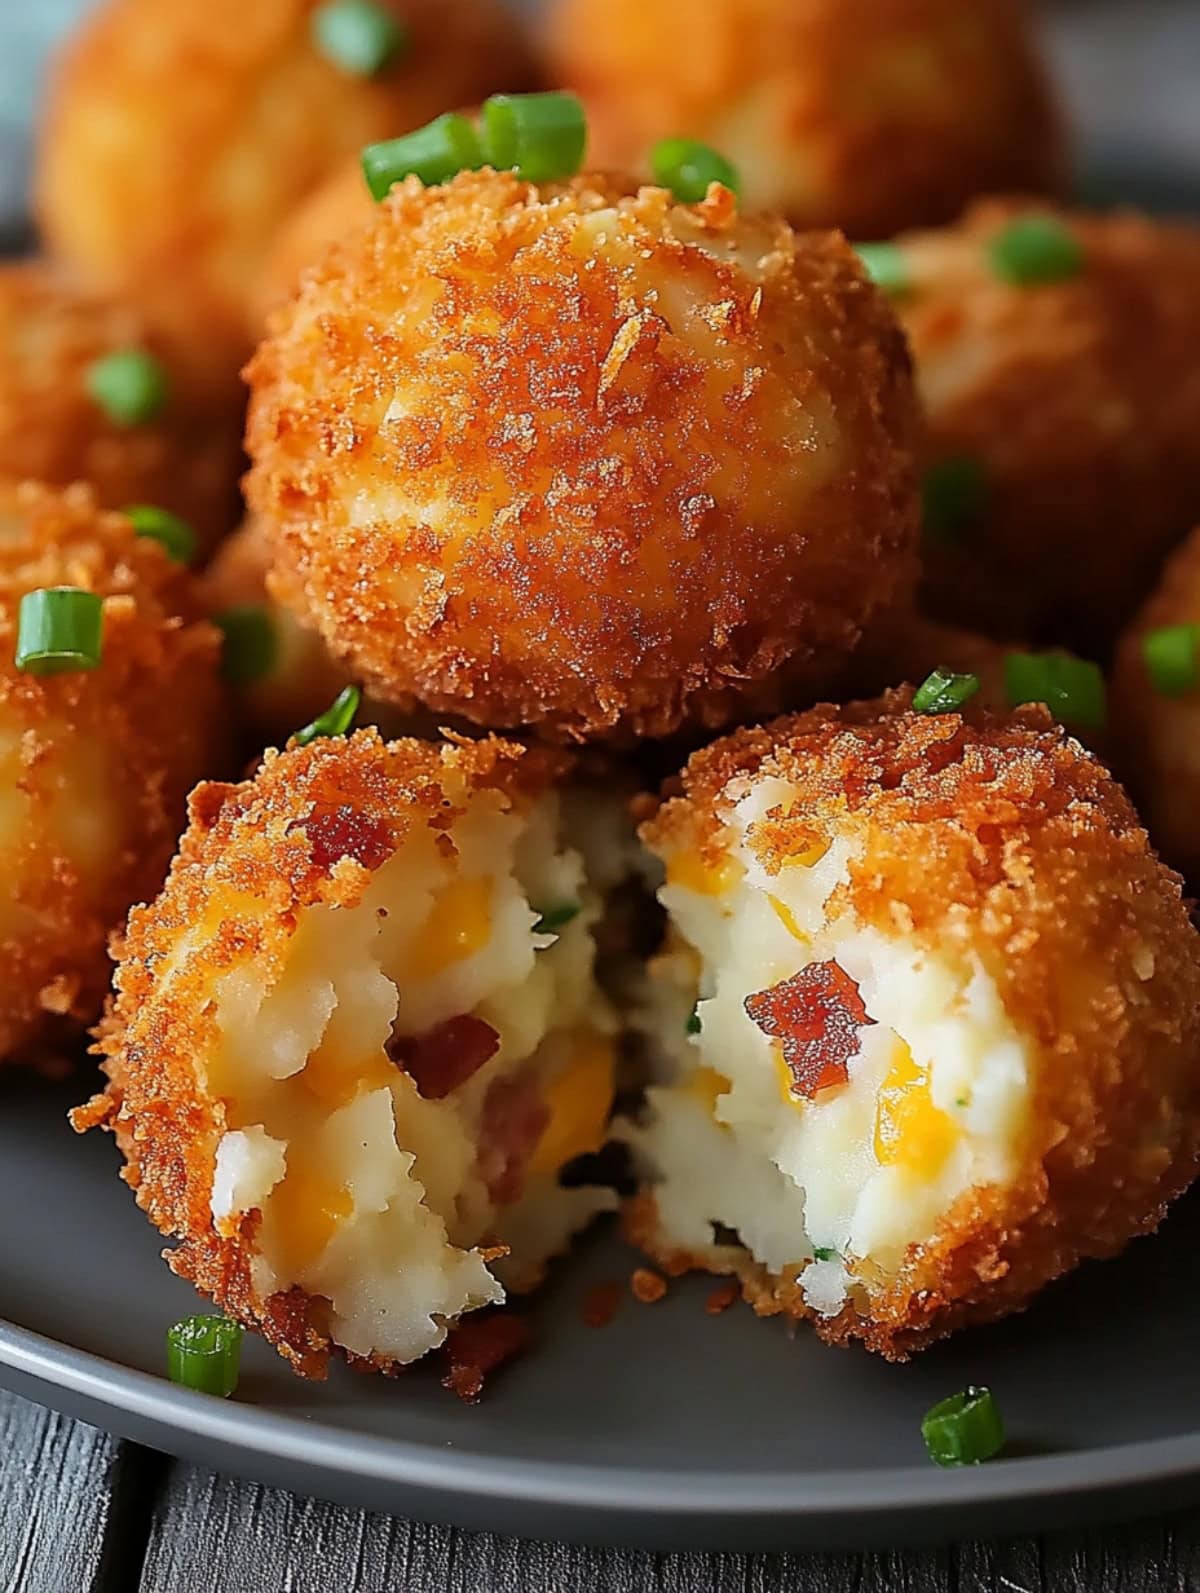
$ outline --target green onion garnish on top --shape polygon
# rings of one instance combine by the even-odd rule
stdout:
[[[927,540],[949,545],[961,540],[970,527],[979,520],[987,501],[987,483],[982,464],[975,458],[963,454],[943,458],[928,469],[921,484],[923,530]]]
[[[100,595],[80,588],[62,586],[35,589],[23,595],[19,608],[15,661],[18,670],[41,676],[94,669],[101,661],[102,647],[103,601]]]
[[[939,1403],[927,1412],[921,1423],[922,1435],[930,1457],[938,1466],[949,1467],[978,1464],[995,1456],[1004,1445],[1005,1435],[999,1409],[989,1389],[970,1385],[966,1390]]]
[[[558,92],[517,95],[496,94],[484,102],[481,114],[481,138],[485,162],[498,170],[511,169],[524,180],[538,182],[570,177],[580,170],[586,146],[587,130],[584,108],[576,95]]]
[[[270,614],[262,606],[247,604],[234,606],[214,615],[213,622],[223,633],[221,672],[224,679],[234,685],[245,686],[270,674],[276,661],[278,643]]]
[[[1142,642],[1143,657],[1152,685],[1157,693],[1171,697],[1183,695],[1193,690],[1200,681],[1200,625],[1184,623],[1155,629],[1145,635]]]
[[[159,541],[172,559],[181,564],[190,564],[196,555],[197,545],[195,533],[186,521],[167,510],[155,505],[129,505],[121,511],[131,522],[137,535]]]
[[[360,160],[368,187],[375,201],[383,200],[394,185],[409,175],[415,175],[426,185],[443,183],[462,170],[477,169],[485,163],[478,135],[471,121],[460,113],[449,111],[425,126],[397,138],[365,146]]]
[[[935,715],[956,711],[980,690],[980,680],[975,674],[961,674],[938,668],[931,672],[915,693],[912,700],[912,711],[928,715]]]
[[[872,281],[884,292],[894,299],[904,298],[912,286],[905,257],[901,249],[892,243],[884,242],[855,244],[854,248]]]
[[[582,911],[580,903],[564,903],[540,911],[540,915],[533,926],[533,932],[537,934],[556,933],[572,921]]]
[[[1063,725],[1085,729],[1102,729],[1106,718],[1106,690],[1103,674],[1098,665],[1066,653],[1034,653],[1014,652],[1006,655],[1004,662],[1005,688],[1009,704],[1014,707],[1027,703],[1043,703]]]
[[[312,14],[311,27],[313,40],[321,54],[333,64],[351,75],[369,77],[381,72],[401,55],[408,43],[408,33],[403,24],[388,9],[372,0],[328,0]]]
[[[126,349],[113,352],[93,362],[86,371],[85,382],[88,393],[113,424],[129,427],[145,423],[157,417],[166,405],[170,390],[165,371],[159,361],[142,349]]]
[[[1069,228],[1050,215],[1030,215],[1011,222],[993,237],[988,247],[988,256],[993,272],[1003,280],[1017,286],[1032,286],[1069,280],[1079,274],[1084,264],[1084,249]]]
[[[171,1381],[191,1389],[223,1397],[231,1395],[238,1384],[243,1329],[239,1324],[223,1316],[195,1315],[175,1323],[167,1331],[167,1356],[168,1374]]]
[[[740,179],[736,168],[722,155],[707,145],[689,138],[665,138],[654,146],[650,155],[650,168],[656,184],[671,190],[684,203],[697,203],[705,199],[710,183],[718,182],[736,194],[740,193]]]
[[[326,711],[293,735],[292,742],[299,747],[305,747],[318,738],[342,736],[348,732],[358,711],[361,701],[361,689],[354,684],[344,688]]]

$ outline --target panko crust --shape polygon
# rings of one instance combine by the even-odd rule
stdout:
[[[986,257],[989,243],[1014,217],[1043,209],[1012,200],[977,204],[954,229],[898,239],[912,287],[896,305],[911,344],[928,419],[927,461],[966,456],[981,462],[988,487],[981,515],[959,538],[930,544],[926,551],[922,601],[936,617],[999,635],[1021,634],[1106,655],[1122,623],[1153,586],[1164,556],[1200,515],[1200,293],[1200,228],[1122,213],[1105,216],[1050,210],[1083,247],[1081,273],[1059,283],[1015,287],[997,278]]]
[[[912,592],[915,552],[911,453],[913,412],[907,354],[887,308],[840,237],[796,234],[775,218],[739,216],[729,192],[714,185],[702,206],[679,207],[666,192],[593,176],[539,189],[487,170],[426,190],[414,178],[396,187],[364,234],[326,256],[250,363],[249,498],[276,538],[275,592],[309,617],[378,695],[500,727],[528,726],[553,739],[667,734],[684,724],[721,725],[740,713],[770,711],[825,689],[865,629]],[[593,217],[613,210],[613,256]],[[671,325],[695,305],[685,337]]]
[[[751,836],[766,866],[795,848],[795,829],[858,839],[864,848],[830,906],[846,905],[862,924],[927,945],[973,951],[992,978],[1011,1021],[1034,1048],[1028,1133],[1011,1183],[965,1191],[927,1244],[913,1246],[893,1279],[855,1274],[868,1293],[868,1316],[848,1306],[833,1320],[815,1319],[818,1332],[835,1343],[856,1339],[898,1360],[961,1327],[1022,1309],[1042,1286],[1083,1259],[1113,1255],[1137,1234],[1151,1231],[1200,1169],[1200,937],[1189,918],[1180,879],[1158,860],[1121,786],[1037,707],[1010,714],[913,715],[906,689],[871,703],[827,707],[730,736],[693,757],[679,787],[641,831],[655,848],[693,847],[715,859],[724,846],[720,813],[758,777],[777,774],[797,790],[796,820],[774,815]],[[776,1279],[732,1256],[755,1309],[811,1316],[794,1278]],[[632,1218],[657,1260],[671,1259],[654,1235],[652,1195]]]
[[[408,131],[455,104],[473,102],[493,90],[525,88],[533,70],[519,24],[494,0],[378,0],[407,29],[408,48],[376,77],[353,76],[324,58],[311,37],[311,17],[321,0],[223,0],[165,5],[159,0],[105,0],[67,40],[54,67],[45,102],[35,178],[35,203],[42,234],[53,251],[101,286],[124,290],[146,306],[191,364],[220,385],[231,383],[252,342],[247,333],[248,298],[277,229],[298,202],[366,143]]]
[[[158,890],[180,829],[187,790],[223,760],[224,700],[218,674],[220,636],[201,616],[191,578],[150,539],[136,537],[125,517],[98,511],[87,488],[76,486],[59,494],[41,486],[0,484],[0,740],[5,744],[5,789],[21,793],[28,805],[17,818],[4,809],[6,892],[0,948],[0,1058],[39,1059],[55,1046],[73,1040],[99,1013],[111,971],[106,942],[131,905]],[[29,589],[63,584],[81,586],[104,597],[102,662],[92,671],[38,677],[15,668],[18,602]],[[63,801],[93,808],[119,827],[104,837],[104,861],[84,868],[62,839]],[[76,788],[77,757],[96,747],[106,753],[102,790]]]
[[[102,1126],[112,1131],[126,1160],[122,1175],[151,1221],[178,1245],[165,1253],[170,1267],[229,1314],[258,1330],[305,1376],[323,1376],[333,1348],[326,1301],[295,1287],[258,1302],[249,1277],[257,1212],[240,1215],[231,1231],[218,1235],[211,1218],[215,1150],[227,1126],[226,1102],[208,1093],[197,1066],[214,1045],[215,1019],[208,996],[215,976],[251,956],[269,976],[279,967],[301,910],[320,903],[351,907],[360,900],[372,874],[419,825],[448,838],[467,794],[491,788],[513,805],[528,806],[567,771],[564,755],[500,740],[384,743],[374,728],[266,754],[256,774],[238,784],[205,783],[190,798],[189,822],[160,897],[133,910],[120,948],[114,998],[96,1036],[108,1087],[72,1116],[77,1130]],[[188,961],[168,980],[164,973],[184,938],[200,924],[213,926],[205,942],[189,947]],[[316,845],[306,825],[338,814],[338,856],[329,857],[322,843],[329,825],[318,827]],[[235,916],[238,896],[269,907],[269,914]],[[375,1370],[392,1370],[380,1357],[366,1362]]]
[[[1194,889],[1200,875],[1200,692],[1194,689],[1172,697],[1154,687],[1142,649],[1149,633],[1161,627],[1200,625],[1200,531],[1198,527],[1167,562],[1156,591],[1139,611],[1122,638],[1115,657],[1112,690],[1120,766],[1135,795],[1157,847],[1186,874]]]
[[[114,509],[145,503],[163,506],[190,521],[203,547],[208,549],[236,523],[243,415],[241,395],[221,404],[195,389],[182,370],[171,367],[169,351],[134,304],[78,287],[65,271],[39,259],[0,263],[0,477],[65,486],[77,481],[88,481],[102,507]],[[86,389],[89,367],[107,354],[130,349],[144,350],[166,365],[171,389],[162,415],[128,428],[112,422]]]
[[[702,8],[681,0],[557,0],[550,13],[550,59],[558,78],[579,90],[588,106],[593,163],[642,170],[653,143],[666,136],[693,136],[721,150],[738,165],[747,203],[784,212],[798,226],[839,226],[857,238],[886,237],[901,228],[951,220],[973,196],[990,192],[1057,192],[1066,169],[1060,120],[1034,44],[1027,9],[1016,0],[777,0],[707,0]]]

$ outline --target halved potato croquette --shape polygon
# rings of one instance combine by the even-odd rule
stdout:
[[[780,211],[798,226],[838,226],[859,237],[885,236],[903,227],[951,220],[970,197],[987,192],[1047,192],[1060,186],[1064,168],[1060,123],[1033,43],[1028,14],[1017,0],[740,0],[555,0],[550,13],[551,60],[559,79],[581,92],[589,110],[592,164],[644,172],[654,142],[682,135],[708,143],[735,163],[747,204]]]
[[[963,1325],[1006,1315],[1082,1258],[1109,1255],[1159,1222],[1166,1204],[1195,1178],[1200,1137],[1200,943],[1175,876],[1156,859],[1125,795],[1104,768],[1034,708],[1009,716],[912,713],[906,690],[847,708],[827,707],[726,738],[693,757],[679,787],[641,833],[665,866],[669,939],[653,967],[641,1023],[659,1054],[645,1118],[627,1129],[648,1181],[632,1215],[632,1233],[664,1267],[735,1274],[757,1311],[811,1318],[829,1341],[857,1340],[898,1359]]]
[[[183,820],[186,793],[201,776],[224,766],[224,696],[218,677],[220,634],[203,619],[190,577],[155,541],[136,536],[126,517],[101,512],[83,486],[56,493],[40,486],[0,484],[0,876],[0,1058],[40,1059],[77,1043],[83,1026],[97,1018],[112,971],[106,944],[132,904],[160,888]],[[24,671],[15,664],[21,598],[37,588],[65,586],[80,587],[103,598],[100,662],[95,668],[42,676]]]
[[[249,497],[275,542],[276,586],[377,696],[497,727],[530,726],[555,739],[666,734],[685,724],[716,725],[826,689],[867,628],[910,592],[915,574],[915,508],[911,455],[914,412],[907,352],[884,303],[836,235],[796,236],[781,220],[740,215],[731,194],[717,187],[696,207],[602,176],[537,187],[485,170],[428,190],[413,178],[394,188],[369,225],[312,272],[250,364]]]
[[[614,1089],[614,1017],[593,981],[593,929],[601,910],[581,857],[564,838],[555,782],[566,772],[560,756],[500,741],[386,744],[366,730],[268,756],[254,778],[236,786],[203,785],[192,795],[191,822],[162,896],[132,914],[116,979],[118,995],[101,1035],[109,1089],[75,1116],[79,1127],[103,1122],[116,1133],[139,1204],[162,1231],[180,1241],[169,1262],[229,1314],[258,1329],[302,1372],[320,1374],[331,1352],[390,1371],[436,1347],[459,1315],[533,1285],[575,1229],[615,1200],[608,1189],[560,1184],[561,1168],[604,1142]]]

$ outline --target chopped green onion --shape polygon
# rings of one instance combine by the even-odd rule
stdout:
[[[130,427],[150,421],[161,413],[167,402],[169,391],[165,370],[158,360],[143,350],[127,349],[115,351],[94,361],[86,371],[85,380],[88,393],[115,425]]]
[[[1153,629],[1143,639],[1142,648],[1145,664],[1155,691],[1165,696],[1180,696],[1192,691],[1200,680],[1200,625],[1187,623]]]
[[[702,1021],[698,1009],[698,1002],[692,1009],[689,1015],[686,1025],[686,1033],[689,1035],[696,1035],[702,1032]]]
[[[297,747],[306,746],[318,738],[342,736],[349,731],[361,702],[361,689],[352,684],[342,690],[328,709],[296,733],[292,739]]]
[[[906,260],[902,250],[894,244],[885,242],[855,244],[855,249],[872,281],[889,296],[896,299],[902,298],[910,291],[911,283]]]
[[[224,636],[221,670],[223,677],[232,684],[240,686],[247,685],[269,674],[276,662],[277,640],[270,614],[261,606],[248,604],[235,606],[213,615],[213,620]]]
[[[980,680],[975,674],[961,674],[938,668],[932,671],[915,693],[912,700],[912,711],[923,714],[934,715],[955,711],[980,690]]]
[[[971,1385],[966,1390],[935,1405],[922,1419],[921,1430],[929,1456],[938,1466],[949,1467],[978,1464],[995,1456],[1005,1443],[1004,1428],[996,1402],[988,1388]]]
[[[1024,703],[1044,703],[1062,724],[1088,729],[1102,728],[1106,718],[1106,692],[1103,674],[1098,665],[1066,653],[1032,653],[1014,652],[1006,655],[1004,665],[1006,697],[1013,708]]]
[[[137,534],[158,541],[172,559],[181,564],[191,564],[197,550],[196,535],[187,521],[156,505],[129,505],[121,511],[131,522]]]
[[[533,932],[537,934],[555,933],[573,920],[581,912],[581,903],[565,903],[541,912],[533,927]]]
[[[656,144],[651,151],[650,166],[655,181],[659,186],[668,188],[684,203],[697,203],[705,199],[710,184],[717,181],[737,195],[740,191],[740,179],[736,168],[723,156],[707,145],[687,138],[667,138]]]
[[[990,241],[988,252],[991,267],[997,276],[1016,286],[1030,286],[1067,280],[1079,274],[1084,265],[1084,252],[1081,244],[1062,222],[1050,215],[1030,215],[1011,222]]]
[[[987,482],[982,465],[977,459],[965,455],[947,457],[928,468],[922,483],[923,530],[928,540],[943,543],[955,543],[979,519],[987,500]]]
[[[362,150],[361,161],[368,188],[376,201],[382,201],[394,185],[409,175],[416,175],[426,186],[445,182],[462,170],[478,169],[485,162],[476,130],[468,118],[457,112],[447,112],[423,127],[394,139],[368,145]]]
[[[833,1260],[839,1255],[836,1249],[830,1247],[814,1246],[813,1251],[814,1260],[820,1262],[825,1262]]]
[[[586,145],[587,129],[584,109],[576,95],[551,92],[519,95],[494,95],[484,103],[481,114],[481,137],[486,162],[499,170],[510,169],[523,179],[536,182],[568,177],[580,170]]]
[[[311,24],[313,39],[319,51],[332,63],[352,75],[370,77],[378,74],[395,61],[409,43],[405,26],[383,6],[370,0],[329,0],[313,13]]]
[[[20,603],[15,658],[17,668],[33,675],[47,675],[95,669],[101,661],[102,643],[103,601],[100,595],[80,588],[61,586],[33,590],[23,595]]]
[[[233,1393],[238,1383],[243,1327],[224,1316],[196,1315],[177,1322],[167,1331],[167,1350],[168,1372],[171,1381],[194,1390],[225,1397]]]

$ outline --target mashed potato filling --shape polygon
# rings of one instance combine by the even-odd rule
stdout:
[[[948,917],[943,943],[932,949],[899,931],[864,924],[836,897],[854,859],[846,839],[817,840],[770,873],[753,845],[753,827],[770,814],[791,814],[793,790],[778,778],[759,778],[729,814],[729,845],[718,859],[680,851],[666,856],[666,882],[660,893],[672,925],[668,943],[651,968],[650,990],[640,1022],[654,1040],[661,1081],[650,1089],[647,1119],[626,1131],[653,1176],[661,1240],[707,1264],[728,1264],[735,1256],[728,1231],[771,1275],[796,1275],[807,1303],[822,1315],[835,1315],[854,1293],[856,1276],[885,1277],[896,1270],[910,1247],[929,1240],[956,1200],[971,1187],[1002,1182],[1011,1174],[1028,1107],[1029,1059],[991,978]]]
[[[555,796],[521,814],[490,789],[467,794],[451,826],[414,825],[351,904],[303,908],[278,963],[239,962],[220,978],[214,994],[218,1042],[206,1059],[208,1089],[225,1100],[228,1128],[216,1148],[211,1207],[217,1230],[229,1233],[246,1212],[258,1212],[251,1277],[262,1298],[297,1285],[328,1300],[332,1340],[355,1355],[408,1362],[443,1340],[449,1320],[535,1281],[545,1262],[590,1215],[613,1204],[606,1189],[561,1187],[560,1168],[603,1143],[613,1094],[613,1021],[594,985],[592,928],[601,910],[579,854],[563,845]]]

